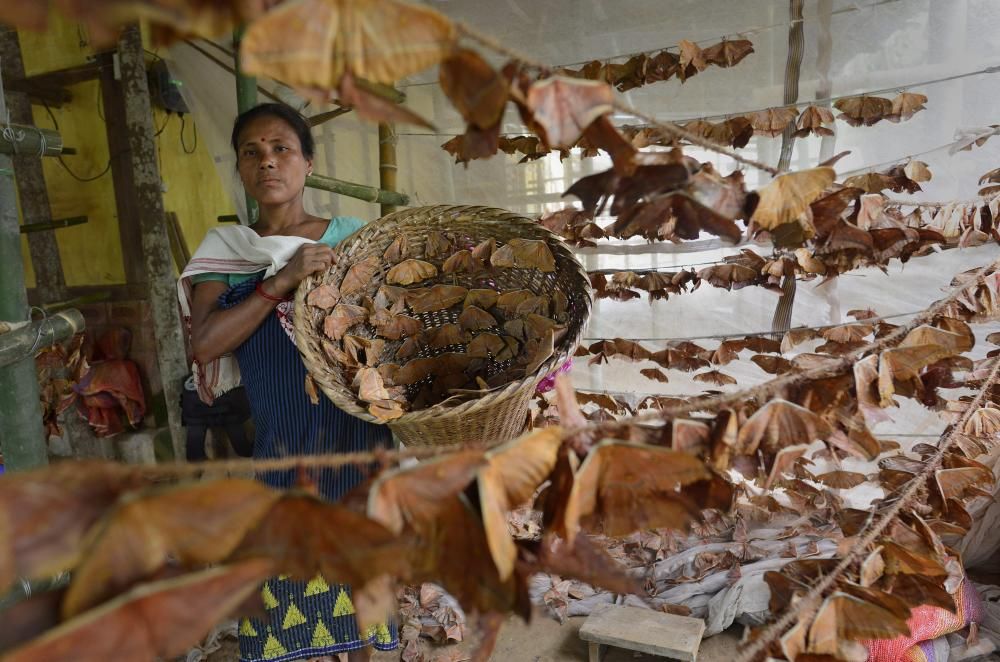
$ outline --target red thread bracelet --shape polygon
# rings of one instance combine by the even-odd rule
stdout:
[[[285,297],[279,297],[271,295],[264,291],[262,285],[263,280],[256,284],[255,291],[257,294],[269,301],[279,303],[289,299]]]

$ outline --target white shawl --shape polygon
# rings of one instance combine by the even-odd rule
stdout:
[[[288,262],[301,245],[315,242],[307,238],[295,236],[270,236],[262,237],[249,227],[240,224],[211,229],[178,279],[178,299],[186,331],[190,338],[190,321],[193,286],[191,277],[202,273],[251,274],[264,270],[264,278],[272,276]],[[239,385],[241,380],[238,365],[233,354],[227,354],[206,364],[194,363],[192,367],[200,398],[209,405],[217,397]]]

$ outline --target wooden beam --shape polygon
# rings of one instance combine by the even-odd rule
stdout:
[[[51,210],[40,156],[35,153],[24,153],[13,156],[13,167],[17,174],[16,183],[24,225],[20,228],[52,222]],[[32,233],[28,236],[29,252],[41,300],[48,301],[64,298],[66,284],[55,234],[50,230]],[[17,31],[0,25],[0,64],[4,81],[9,84],[23,78],[25,73]],[[10,91],[5,94],[5,102],[11,121],[23,124],[34,124],[29,97],[24,92]]]
[[[115,79],[114,68],[111,64],[112,53],[103,53],[99,57],[108,65],[100,68],[100,84],[104,110],[106,131],[114,190],[120,242],[126,282],[138,284],[146,282],[147,278],[142,258],[142,241],[138,220],[139,210],[133,174],[131,148],[127,134],[125,112],[125,99],[121,82]]]
[[[53,310],[67,307],[72,304],[92,303],[100,301],[113,302],[119,302],[145,300],[149,294],[141,284],[118,284],[109,285],[68,286],[65,290],[65,299],[61,301],[46,302],[41,299],[36,288],[31,288],[27,290],[29,304],[41,307],[47,310]]]
[[[25,93],[33,101],[55,107],[59,107],[72,100],[72,93],[66,88],[79,83],[98,78],[101,64],[95,61],[60,70],[29,76],[22,75],[5,81],[6,89],[10,91]]]
[[[184,268],[191,259],[191,252],[178,219],[176,212],[166,212],[168,236],[169,235],[171,251],[178,274],[182,272]]]
[[[48,222],[28,223],[20,225],[20,232],[23,234],[28,234],[69,227],[77,225],[86,224],[89,220],[87,216],[76,216],[63,219],[56,219]]]
[[[157,358],[160,371],[169,427],[176,461],[185,461],[186,436],[181,420],[180,402],[184,380],[189,369],[177,302],[176,287],[158,166],[154,124],[145,66],[141,32],[138,24],[131,24],[125,28],[119,41],[120,66],[124,92],[126,129],[133,169],[135,190],[139,203],[138,224],[141,230],[142,253],[148,278],[149,301],[152,312]]]

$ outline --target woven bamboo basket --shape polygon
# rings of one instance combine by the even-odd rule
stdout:
[[[529,403],[539,381],[559,366],[576,350],[592,307],[592,295],[587,274],[561,239],[531,219],[501,209],[473,206],[430,206],[397,211],[369,224],[341,242],[335,249],[336,263],[328,272],[311,276],[301,283],[295,295],[294,327],[297,346],[314,381],[338,408],[362,419],[378,423],[346,382],[343,367],[322,351],[324,313],[306,305],[307,294],[325,282],[339,283],[351,265],[373,255],[381,257],[391,242],[401,234],[407,237],[411,257],[421,258],[428,232],[443,232],[469,247],[492,237],[500,247],[513,237],[546,241],[557,263],[555,272],[542,272],[536,269],[495,269],[487,274],[442,274],[421,284],[445,283],[470,288],[490,288],[500,291],[527,289],[540,296],[559,290],[568,298],[566,332],[556,344],[553,355],[531,375],[489,391],[478,398],[455,403],[447,400],[427,408],[406,413],[387,423],[399,440],[407,446],[447,445],[471,443],[498,443],[517,437],[527,427]],[[427,330],[458,321],[460,307],[427,313],[407,313],[420,318]],[[344,299],[351,304],[365,296],[374,297],[392,264],[386,264],[373,278],[367,290]],[[465,346],[440,349],[423,348],[414,358],[435,356],[446,351],[465,351]],[[357,336],[372,338],[375,332],[365,323],[352,330]],[[386,343],[382,358],[389,360],[401,343]],[[507,366],[498,363],[490,368],[493,375]]]

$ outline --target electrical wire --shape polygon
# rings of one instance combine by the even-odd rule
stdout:
[[[197,148],[198,140],[197,129],[196,125],[192,124],[193,130],[193,145],[190,150],[187,147],[184,136],[185,130],[185,119],[183,113],[179,113],[181,123],[180,132],[180,140],[182,148],[185,154],[193,154]]]
[[[162,126],[155,131],[154,138],[160,136],[166,128],[167,124],[169,123],[172,116],[172,112],[166,112],[166,118]]]
[[[816,19],[819,16],[811,16],[801,19],[797,19],[763,26],[748,28],[744,30],[725,34],[717,37],[703,39],[693,42],[697,45],[716,42],[733,38],[740,38],[778,28],[790,26],[798,23]],[[584,65],[595,60],[601,62],[609,63],[613,60],[626,59],[637,55],[655,53],[667,50],[676,50],[678,45],[668,45],[668,46],[614,55],[602,58],[593,58],[576,62],[553,65],[549,68],[555,69],[566,68]],[[852,5],[830,12],[831,16],[875,8],[885,5],[902,1],[900,0],[879,0],[866,5]],[[428,81],[397,85],[396,88],[416,87],[436,84],[436,81]]]
[[[110,156],[106,165],[102,171],[95,175],[91,176],[82,176],[75,174],[64,160],[61,154],[57,156],[57,160],[63,169],[74,179],[83,183],[88,183],[101,178],[111,170],[112,160]],[[55,131],[59,132],[59,124],[53,112],[49,106],[43,102],[43,106],[48,114],[53,123]]]
[[[920,87],[928,86],[974,76],[995,74],[1000,73],[1000,65],[985,68],[944,77],[878,89],[839,95],[787,104],[777,104],[762,108],[736,111],[712,115],[674,119],[663,119],[658,121],[670,122],[677,124],[685,124],[696,121],[707,121],[727,119],[744,116],[776,108],[799,108],[814,105],[823,105],[844,99],[863,96],[873,96],[890,92],[898,92]],[[425,132],[398,132],[398,136],[419,136],[454,137],[461,134],[449,133]],[[526,135],[527,129],[525,131],[502,133],[501,137],[511,138]],[[641,130],[646,125],[622,125]],[[949,143],[946,147],[954,143]]]

